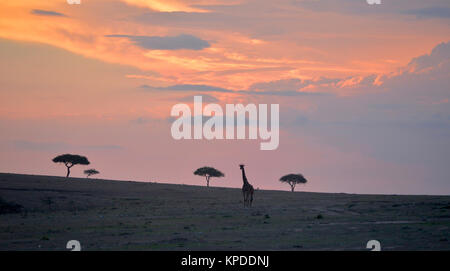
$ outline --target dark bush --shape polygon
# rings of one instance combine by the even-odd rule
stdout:
[[[23,210],[23,206],[20,205],[12,202],[7,202],[1,198],[0,199],[0,215],[2,214],[19,213]]]

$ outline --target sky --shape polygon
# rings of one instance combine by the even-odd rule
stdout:
[[[238,164],[245,163],[247,177],[256,189],[289,190],[289,186],[278,181],[285,174],[302,173],[309,182],[296,188],[302,191],[378,194],[450,194],[450,103],[450,2],[446,0],[383,0],[381,5],[368,5],[365,0],[187,0],[82,0],[79,5],[62,0],[39,1],[18,0],[0,2],[0,172],[65,176],[65,166],[51,162],[56,155],[70,153],[86,155],[92,164],[88,166],[75,166],[71,171],[73,176],[82,177],[85,169],[94,168],[100,171],[99,178],[199,185],[205,185],[205,179],[192,174],[198,167],[211,166],[225,172],[225,177],[211,180],[211,186],[241,187],[242,179]],[[193,107],[194,95],[203,95],[203,103],[232,104],[280,104],[280,143],[275,151],[260,150],[260,140],[174,140],[170,133],[173,120],[169,113],[175,104],[184,103]]]

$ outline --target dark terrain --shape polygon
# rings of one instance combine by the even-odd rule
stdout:
[[[368,195],[267,191],[255,191],[255,201],[252,208],[243,208],[240,189],[205,187],[182,185],[71,178],[10,174],[0,174],[0,250],[66,250],[66,243],[72,239],[80,241],[83,250],[366,250],[366,242],[372,239],[380,241],[382,250],[450,250],[450,196],[418,196]]]

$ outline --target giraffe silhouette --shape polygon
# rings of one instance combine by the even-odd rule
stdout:
[[[248,181],[246,177],[245,172],[244,165],[242,164],[241,163],[240,168],[242,172],[243,184],[242,190],[244,201],[244,208],[245,206],[249,206],[251,207],[253,199],[254,188],[253,187]]]

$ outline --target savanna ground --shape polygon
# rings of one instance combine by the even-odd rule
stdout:
[[[240,189],[221,188],[152,183],[70,178],[9,174],[0,174],[0,250],[66,250],[66,243],[72,239],[80,241],[83,250],[364,250],[368,240],[380,240],[382,250],[450,250],[450,196],[420,196],[368,195],[266,191],[255,191],[255,200],[252,208],[243,208]]]

